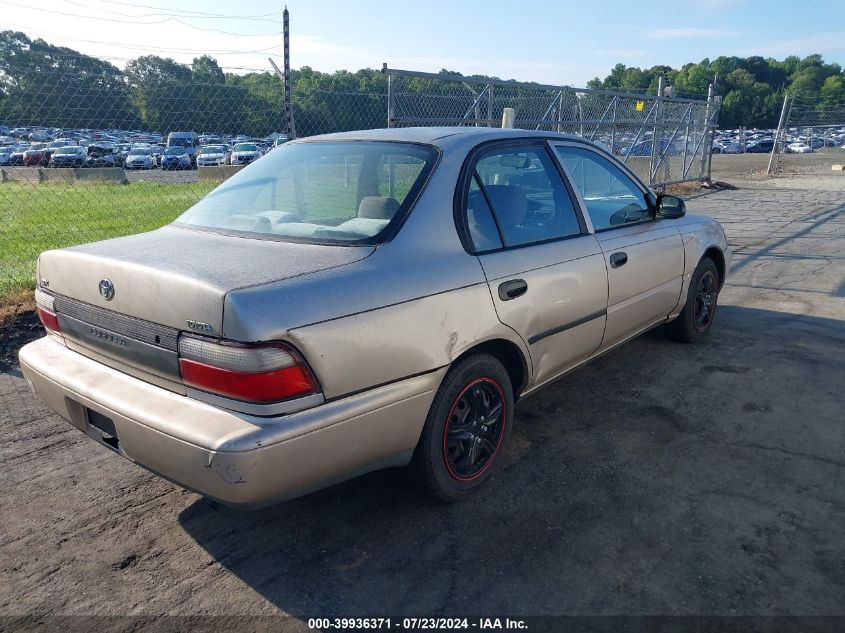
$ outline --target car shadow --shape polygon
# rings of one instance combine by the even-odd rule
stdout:
[[[845,547],[837,528],[845,513],[836,483],[845,472],[845,432],[834,396],[845,383],[845,369],[835,350],[845,349],[843,321],[724,305],[709,340],[699,345],[678,345],[651,331],[518,403],[513,436],[501,468],[484,491],[459,505],[440,505],[413,491],[396,470],[377,472],[281,505],[254,512],[236,511],[199,498],[178,516],[183,529],[222,566],[283,611],[297,617],[317,616],[666,613],[766,613],[776,604],[782,613],[833,613],[845,587],[845,571],[820,559],[845,561]]]

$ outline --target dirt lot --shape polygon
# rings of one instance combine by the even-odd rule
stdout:
[[[833,164],[845,164],[845,150],[837,148],[825,148],[818,152],[803,154],[781,154],[778,160],[778,172],[779,177],[814,176],[841,180],[842,172],[832,172],[831,168]],[[712,156],[712,177],[715,180],[754,179],[765,180],[770,158],[769,154],[750,154],[736,155],[718,154]]]
[[[380,472],[268,510],[246,513],[220,508],[149,474],[94,443],[47,410],[12,366],[0,375],[0,614],[239,614],[292,616],[280,625],[299,629],[307,616],[351,615],[686,614],[845,615],[845,427],[843,417],[845,370],[845,175],[748,182],[716,172],[742,188],[698,195],[688,201],[689,209],[719,217],[736,251],[733,272],[720,298],[721,308],[710,341],[698,346],[674,345],[652,331],[519,404],[506,463],[484,494],[450,508],[433,504],[407,488],[395,472]]]

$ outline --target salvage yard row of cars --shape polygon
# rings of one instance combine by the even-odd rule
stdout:
[[[261,139],[201,135],[191,132],[174,132],[164,137],[137,133],[99,132],[83,136],[86,131],[44,131],[0,126],[0,166],[75,168],[86,167],[120,167],[130,170],[149,170],[159,168],[166,170],[183,170],[206,166],[243,165],[251,163],[288,140],[282,135]],[[49,133],[67,133],[51,138]]]
[[[715,136],[712,151],[715,154],[770,153],[774,147],[776,130],[770,129],[737,129],[735,130],[718,130]],[[782,150],[786,153],[809,153],[817,151],[825,147],[845,148],[845,127],[838,128],[830,127],[813,130],[811,129],[804,130],[796,128],[790,128],[784,133]]]

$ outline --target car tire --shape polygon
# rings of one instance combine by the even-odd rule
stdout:
[[[503,365],[495,358],[486,354],[473,354],[464,358],[450,368],[434,398],[425,422],[421,436],[408,469],[411,480],[424,492],[440,502],[451,503],[465,499],[482,487],[490,478],[508,441],[512,424],[514,399],[510,378]]]
[[[699,263],[691,279],[685,304],[683,309],[677,318],[666,326],[666,333],[669,338],[678,342],[695,343],[703,339],[709,332],[717,312],[718,296],[721,284],[717,267],[713,260],[705,256]]]

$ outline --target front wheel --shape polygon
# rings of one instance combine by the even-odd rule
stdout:
[[[512,386],[506,370],[496,358],[486,354],[473,354],[456,363],[446,375],[433,401],[409,469],[416,484],[426,493],[442,502],[455,502],[472,495],[489,480],[510,434],[513,417],[513,397]]]
[[[710,329],[716,314],[718,297],[720,286],[718,270],[712,259],[706,257],[700,261],[691,279],[685,306],[677,318],[666,326],[666,332],[669,337],[674,340],[691,343],[697,342],[704,338]]]

